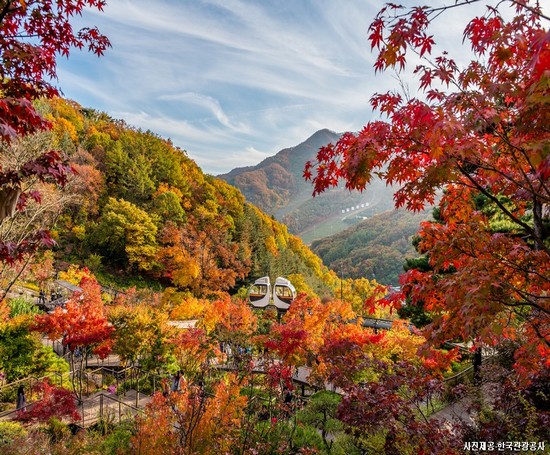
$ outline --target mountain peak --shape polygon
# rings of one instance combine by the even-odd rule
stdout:
[[[217,176],[231,184],[236,186],[235,179],[240,175],[268,167],[274,162],[278,162],[285,165],[287,161],[286,155],[292,153],[294,157],[299,156],[298,160],[301,164],[302,168],[299,173],[300,179],[306,160],[314,159],[317,152],[320,148],[332,142],[336,142],[341,137],[341,133],[337,133],[327,128],[325,128],[315,132],[305,140],[297,145],[282,149],[274,155],[266,158],[256,165],[240,167],[235,168],[224,174]]]
[[[247,200],[268,213],[274,214],[277,210],[285,206],[293,196],[306,190],[311,193],[310,184],[304,181],[302,176],[305,163],[309,160],[314,159],[319,148],[339,139],[340,135],[328,129],[321,129],[299,144],[295,146],[283,149],[274,155],[265,159],[256,165],[233,169],[229,173],[217,176],[218,177],[239,188]]]
[[[316,198],[312,198],[313,188],[311,182],[306,182],[303,177],[304,164],[310,160],[315,160],[318,150],[322,147],[338,141],[342,134],[326,129],[321,129],[296,146],[283,149],[276,154],[263,160],[258,165],[234,169],[228,173],[218,177],[239,189],[248,201],[285,223],[291,232],[301,235],[321,222],[328,222],[332,233],[332,227],[339,229],[349,226],[339,220],[330,221],[335,217],[342,218],[341,214],[346,208],[358,206],[362,203],[373,204],[386,189],[377,188],[368,194],[348,191],[342,187],[332,188]],[[388,199],[384,194],[384,207],[387,198],[392,205],[391,192]]]

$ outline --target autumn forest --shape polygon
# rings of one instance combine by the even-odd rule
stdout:
[[[392,91],[373,95],[368,108],[377,114],[358,133],[347,132],[319,150],[301,172],[316,196],[337,186],[364,191],[375,178],[396,189],[394,212],[307,246],[284,225],[248,201],[238,189],[221,179],[207,174],[173,141],[63,97],[55,83],[57,59],[82,49],[101,57],[111,44],[98,28],[72,28],[86,7],[103,12],[105,0],[0,1],[0,454],[378,454],[549,453],[550,440],[550,20],[537,1],[503,1],[464,23],[464,45],[473,55],[465,67],[437,47],[432,20],[457,8],[469,13],[472,1],[454,2],[442,7],[385,5],[371,21],[368,37],[378,75],[413,71],[417,97],[397,84]],[[269,301],[271,288],[249,287],[260,277],[287,277],[294,293],[288,310],[253,307],[251,292],[265,292]],[[373,239],[384,239],[386,246],[372,245]]]

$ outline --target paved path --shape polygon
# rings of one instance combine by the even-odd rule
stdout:
[[[99,367],[119,367],[121,364],[119,356],[115,354],[109,354],[105,359],[101,359],[97,356],[93,356],[89,357],[86,363],[86,367],[90,368]],[[61,339],[52,342],[48,338],[44,337],[42,339],[42,344],[51,347],[58,356],[65,358],[68,362],[68,351],[64,350],[62,344]]]
[[[478,420],[477,412],[471,408],[480,393],[482,395],[478,398],[491,407],[494,396],[494,387],[498,387],[498,384],[488,381],[482,384],[479,390],[475,389],[471,391],[468,395],[433,414],[429,418],[439,421],[442,426],[447,426],[450,430],[452,422],[470,426],[475,425]]]
[[[475,425],[475,416],[468,410],[472,404],[472,397],[466,397],[452,404],[433,414],[428,418],[431,420],[437,420],[444,427],[446,427],[451,430],[453,422],[469,425]]]

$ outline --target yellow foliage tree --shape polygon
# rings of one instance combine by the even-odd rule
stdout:
[[[133,365],[138,364],[145,367],[159,367],[159,358],[165,357],[168,346],[168,340],[171,335],[171,331],[167,323],[168,318],[165,312],[143,302],[135,305],[119,304],[109,307],[108,314],[108,320],[115,328],[113,351],[118,354],[123,362],[129,362]]]
[[[208,301],[191,296],[185,293],[179,292],[174,288],[167,288],[163,295],[163,300],[171,303],[172,308],[170,312],[170,320],[186,320],[199,318],[203,316]]]
[[[71,264],[67,271],[60,271],[58,275],[59,279],[67,281],[71,283],[76,286],[79,286],[83,278],[95,280],[95,277],[91,271],[86,267],[82,267],[76,264]]]

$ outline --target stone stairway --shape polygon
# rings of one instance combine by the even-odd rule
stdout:
[[[151,401],[152,397],[143,393],[139,393],[134,390],[128,390],[125,394],[120,396],[103,391],[94,394],[82,400],[77,407],[82,419],[74,423],[83,428],[87,428],[95,424],[102,419],[110,423],[119,423],[130,418],[132,418],[144,409],[147,403]],[[0,421],[5,421],[17,419],[17,412],[14,408],[0,413]],[[27,409],[32,408],[33,402],[27,403]]]
[[[119,423],[124,420],[131,418],[143,410],[147,403],[151,402],[151,396],[132,390],[128,390],[125,394],[121,395],[112,394],[104,391],[95,393],[84,400],[78,405],[78,409],[81,416],[81,420],[78,424],[83,428],[87,428],[93,425],[102,419],[114,423]]]

